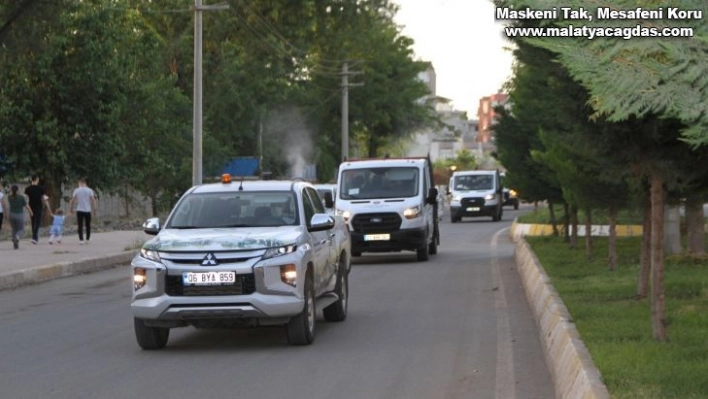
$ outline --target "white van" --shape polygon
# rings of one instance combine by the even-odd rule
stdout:
[[[427,261],[430,254],[436,254],[440,240],[438,220],[438,191],[433,182],[432,166],[429,158],[388,158],[384,159],[351,160],[343,162],[339,168],[336,204],[336,214],[342,216],[349,226],[351,237],[351,256],[358,256],[365,252],[388,252],[415,251],[419,261]]]
[[[448,191],[451,197],[450,202],[450,219],[452,223],[458,222],[464,217],[471,217],[490,216],[493,221],[501,221],[503,213],[503,189],[500,174],[498,170],[467,170],[467,171],[455,171],[450,179]]]

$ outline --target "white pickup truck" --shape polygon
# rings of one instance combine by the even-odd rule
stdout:
[[[225,174],[221,183],[207,184],[193,187],[182,196],[162,226],[156,217],[145,222],[144,231],[156,237],[147,242],[132,261],[133,291],[131,306],[137,343],[143,349],[160,349],[166,346],[171,328],[193,326],[197,328],[284,325],[288,342],[297,345],[306,345],[314,342],[316,310],[321,309],[327,321],[343,321],[347,314],[348,292],[348,276],[350,272],[350,234],[342,218],[326,214],[322,201],[312,184],[302,181],[233,181]]]

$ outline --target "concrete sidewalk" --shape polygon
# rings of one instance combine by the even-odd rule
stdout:
[[[14,249],[11,240],[0,240],[0,290],[7,289],[73,275],[114,267],[120,265],[128,265],[143,243],[152,237],[147,235],[141,230],[118,230],[106,232],[92,232],[90,244],[80,245],[76,235],[64,236],[61,244],[49,245],[47,237],[41,237],[38,245],[33,245],[28,238],[21,240],[19,249]]]

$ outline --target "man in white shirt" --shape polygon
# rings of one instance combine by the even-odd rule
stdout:
[[[84,178],[80,178],[78,182],[79,187],[74,190],[72,198],[69,207],[72,214],[76,211],[77,219],[80,244],[88,243],[90,241],[91,227],[91,219],[92,211],[98,212],[98,205],[93,190],[88,187]],[[86,229],[86,241],[84,241],[83,229],[85,225]]]

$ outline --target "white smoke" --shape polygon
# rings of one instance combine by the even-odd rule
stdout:
[[[312,132],[307,128],[306,123],[300,112],[296,109],[287,109],[273,114],[269,119],[267,126],[281,146],[283,152],[282,155],[289,165],[289,169],[287,178],[293,178],[298,177],[310,179],[314,177],[309,169],[314,153],[314,145],[312,137]]]

